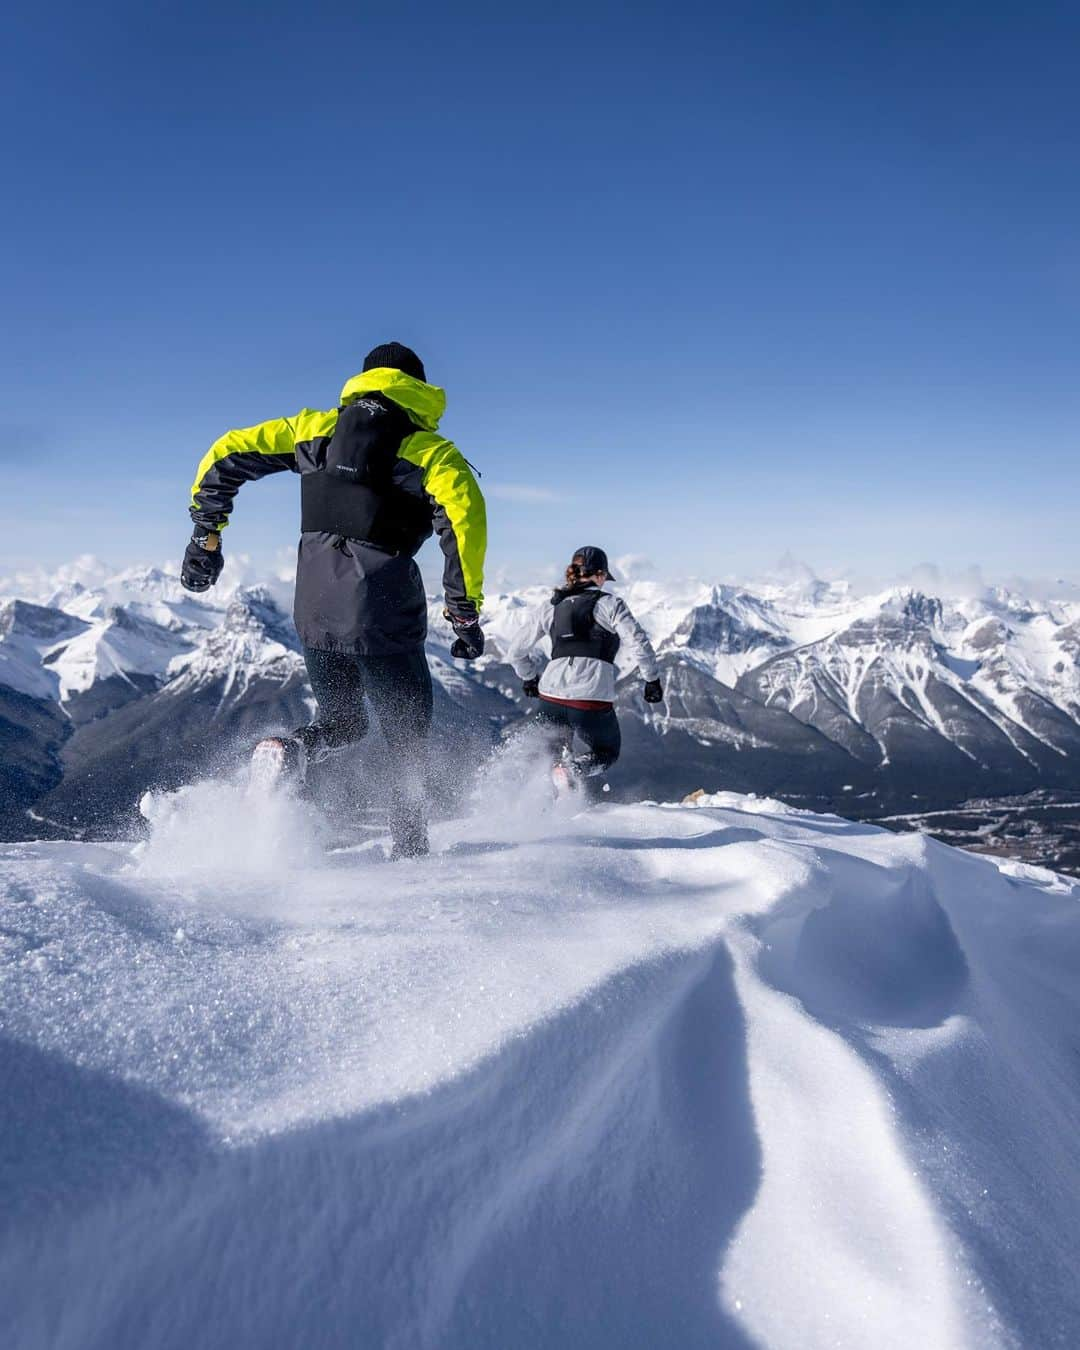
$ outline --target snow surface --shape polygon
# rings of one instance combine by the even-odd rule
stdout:
[[[0,846],[0,1015],[4,1111],[0,1121],[0,1343],[24,1350],[317,1347],[774,1347],[779,1350],[1072,1346],[1080,1341],[1078,1107],[1080,887],[1051,873],[966,855],[929,841],[722,793],[691,806],[552,807],[528,753],[511,750],[488,771],[467,819],[438,826],[431,859],[391,866],[377,845],[326,853],[318,824],[299,804],[218,781],[145,802],[152,829],[145,845],[15,844]]]

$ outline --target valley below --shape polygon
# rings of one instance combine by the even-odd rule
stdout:
[[[928,834],[943,842],[975,852],[1039,866],[1070,875],[1080,876],[1080,794],[1044,792],[971,801],[951,809],[873,818],[875,822],[898,832],[916,831]]]

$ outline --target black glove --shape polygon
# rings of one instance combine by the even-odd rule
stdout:
[[[202,592],[215,584],[221,573],[224,561],[220,548],[220,535],[212,531],[196,530],[186,549],[181,569],[180,581],[185,589],[195,592]]]
[[[645,683],[643,695],[646,703],[659,703],[663,701],[664,696],[662,684],[658,678]]]
[[[455,640],[451,647],[450,656],[456,659],[473,660],[483,654],[485,643],[484,635],[475,616],[456,616],[444,610],[444,617],[450,622],[455,634]]]
[[[539,677],[533,677],[522,682],[522,690],[524,695],[529,698],[539,698]]]

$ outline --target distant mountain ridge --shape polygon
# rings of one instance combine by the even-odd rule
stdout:
[[[617,690],[626,748],[610,783],[615,796],[672,798],[698,786],[770,793],[804,804],[863,815],[950,806],[971,798],[1080,787],[1080,601],[1042,602],[998,588],[970,597],[897,586],[867,595],[801,574],[792,581],[742,586],[632,581],[620,588],[656,644],[668,695],[663,706],[646,707],[635,674],[625,673]],[[130,812],[143,786],[175,785],[237,761],[253,738],[310,718],[313,706],[292,621],[288,584],[222,585],[204,596],[191,596],[163,569],[116,572],[82,560],[54,577],[41,576],[0,602],[0,823],[6,836],[103,828]],[[473,666],[452,662],[439,600],[432,599],[429,648],[443,739],[474,768],[491,744],[530,710],[504,657],[526,609],[547,593],[538,588],[491,597],[484,612],[489,652]],[[358,751],[356,782],[371,785],[377,776]],[[461,772],[453,771],[447,789],[461,789]]]

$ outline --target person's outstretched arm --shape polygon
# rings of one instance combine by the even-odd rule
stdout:
[[[452,654],[469,660],[483,652],[483,635],[478,622],[483,602],[483,577],[487,540],[486,507],[482,492],[470,467],[454,444],[432,433],[419,432],[405,441],[399,453],[401,457],[420,467],[424,489],[431,500],[434,511],[433,522],[444,555],[443,588],[446,613],[457,635]]]
[[[223,565],[219,536],[227,524],[237,492],[243,484],[276,472],[297,469],[296,447],[298,443],[332,435],[338,412],[323,412],[306,409],[292,418],[275,419],[248,428],[229,431],[212,445],[200,462],[191,491],[190,512],[195,528],[185,556],[181,574],[182,583],[188,590],[201,591],[216,583]]]
[[[623,599],[608,592],[604,601],[598,603],[594,613],[597,622],[618,635],[624,648],[634,661],[645,684],[645,700],[650,703],[662,701],[663,695],[656,655],[645,631],[635,618]]]

